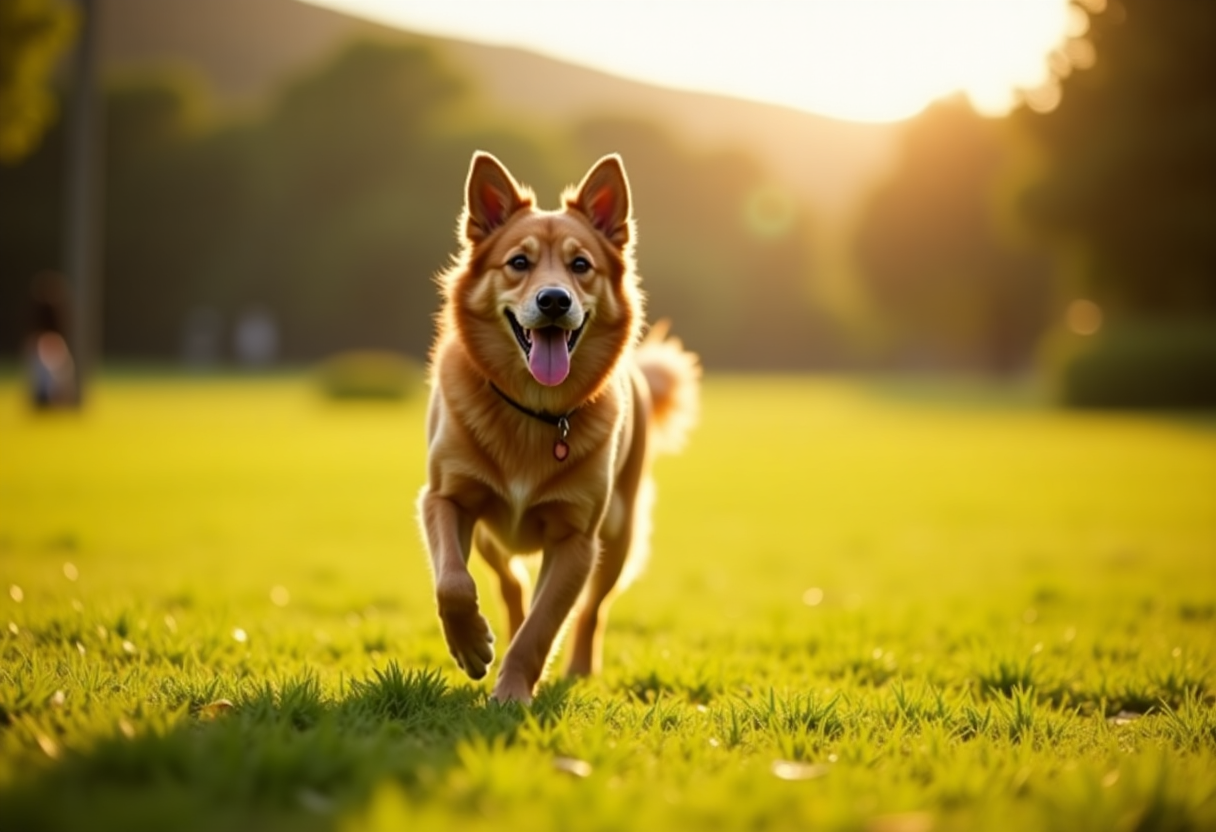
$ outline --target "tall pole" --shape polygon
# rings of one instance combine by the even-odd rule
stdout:
[[[83,404],[87,380],[95,365],[100,343],[101,260],[100,255],[102,213],[101,130],[101,104],[97,81],[97,26],[98,0],[77,0],[80,12],[78,39],[71,62],[66,151],[66,185],[63,238],[65,271],[71,289],[72,313],[68,341],[76,366],[76,401]]]

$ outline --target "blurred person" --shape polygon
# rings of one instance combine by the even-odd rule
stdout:
[[[262,307],[250,307],[242,312],[236,324],[233,335],[235,356],[240,364],[245,366],[264,367],[274,363],[277,357],[279,337],[277,324],[270,311]]]
[[[34,403],[37,408],[74,407],[79,402],[75,362],[67,340],[70,322],[70,304],[68,284],[61,274],[47,271],[35,276],[31,286],[31,325],[24,349]]]

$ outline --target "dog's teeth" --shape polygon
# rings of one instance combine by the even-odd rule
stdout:
[[[528,345],[531,346],[533,342],[533,330],[529,329],[524,330],[525,339]]]

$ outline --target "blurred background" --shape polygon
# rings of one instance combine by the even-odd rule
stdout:
[[[752,4],[744,18],[728,4],[621,3],[608,22],[578,4],[464,2],[448,4],[275,0],[1,0],[0,22],[0,359],[27,367],[37,400],[75,402],[74,384],[98,366],[142,364],[207,369],[300,367],[357,349],[424,361],[438,301],[432,276],[449,262],[468,158],[475,148],[492,151],[549,206],[603,152],[622,153],[634,187],[641,268],[653,318],[667,315],[711,371],[844,371],[975,374],[1039,381],[1057,400],[1074,405],[1180,406],[1216,404],[1216,4],[1201,0]]]

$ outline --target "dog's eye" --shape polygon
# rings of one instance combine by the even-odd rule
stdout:
[[[587,258],[581,256],[574,258],[570,265],[570,269],[574,274],[579,275],[585,274],[591,270],[591,264]]]
[[[522,272],[527,270],[530,264],[528,258],[522,254],[518,254],[508,260],[508,264],[513,270]]]

